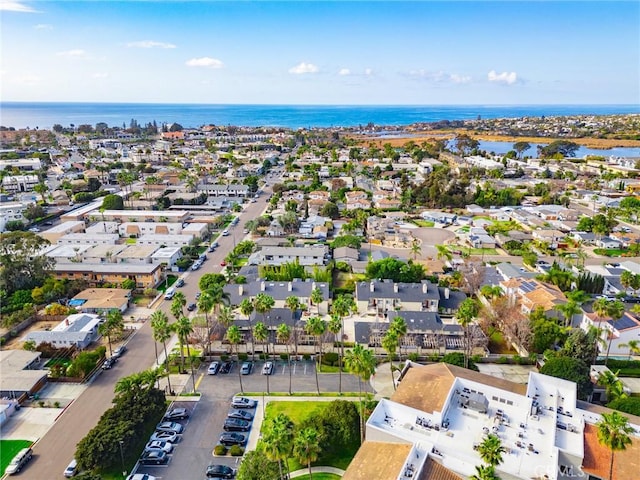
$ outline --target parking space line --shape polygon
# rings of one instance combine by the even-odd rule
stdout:
[[[284,375],[285,374],[286,366],[287,365],[282,365],[282,371],[281,375]]]
[[[294,363],[293,366],[293,373],[295,376],[296,371],[297,363]]]
[[[305,363],[304,366],[304,372],[303,372],[306,376],[307,364],[307,363]]]
[[[195,389],[197,391],[201,382],[204,377],[204,373],[200,374],[196,382]]]

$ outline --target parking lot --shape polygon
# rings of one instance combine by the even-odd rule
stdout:
[[[226,465],[237,469],[240,458],[228,456],[224,457],[213,457],[213,451],[223,430],[223,424],[230,410],[232,397],[240,392],[240,386],[238,374],[239,365],[235,363],[228,374],[207,375],[207,363],[198,370],[196,384],[201,396],[200,401],[190,401],[189,396],[171,406],[187,408],[190,413],[189,419],[176,421],[184,425],[184,430],[171,455],[167,465],[155,466],[140,466],[136,473],[147,473],[163,479],[202,480],[205,476],[207,466],[213,463]],[[316,392],[315,370],[313,362],[293,362],[291,370],[293,392]],[[266,390],[267,376],[261,374],[264,362],[255,362],[251,375],[241,375],[244,392],[262,392]],[[286,362],[277,361],[273,373],[269,378],[270,392],[289,392],[289,369]],[[247,449],[252,450],[257,443],[263,415],[262,395],[251,397],[258,401],[257,408],[248,410],[255,415],[250,432],[239,432],[248,436]],[[320,392],[338,392],[339,374],[319,374]],[[343,391],[358,392],[358,378],[343,373],[342,378]],[[190,381],[186,387],[189,392]]]

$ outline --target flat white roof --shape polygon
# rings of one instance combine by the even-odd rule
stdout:
[[[52,257],[62,257],[69,258],[81,254],[95,246],[96,245],[79,244],[77,245],[65,245],[53,246],[46,254],[47,256]]]
[[[172,234],[161,234],[163,235],[155,234],[145,234],[138,237],[138,242],[153,241],[159,242],[168,241],[179,241],[181,242],[188,241],[189,237],[191,237],[194,235]]]
[[[207,227],[207,223],[190,223],[185,227],[184,227],[182,231],[185,232],[189,232],[193,231],[196,232],[200,232],[202,229]]]
[[[152,255],[152,258],[170,258],[175,255],[175,254],[181,250],[181,247],[165,247],[157,249]]]
[[[41,233],[64,233],[69,231],[75,228],[80,225],[84,225],[84,221],[65,221],[46,230]]]
[[[168,217],[166,218],[172,217],[176,218],[188,215],[188,211],[170,210],[155,211],[149,210],[142,211],[130,210],[105,210],[104,213],[105,216],[120,216],[129,218],[130,217]]]

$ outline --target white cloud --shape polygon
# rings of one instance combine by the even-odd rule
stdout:
[[[431,82],[436,83],[442,83],[465,84],[472,81],[472,77],[455,73],[449,73],[441,71],[430,71],[423,69],[413,70],[409,72],[409,76]]]
[[[456,74],[450,74],[449,79],[454,83],[460,84],[464,84],[468,83],[473,79],[469,76],[467,76]]]
[[[72,50],[57,52],[56,54],[57,56],[66,57],[82,57],[86,56],[86,52],[82,49],[70,49]]]
[[[316,73],[320,70],[316,65],[309,63],[301,62],[301,63],[293,67],[288,70],[289,73],[298,75],[303,74]]]
[[[153,48],[172,49],[177,48],[176,45],[170,43],[160,42],[149,40],[142,41],[130,42],[125,45],[129,48]]]
[[[24,4],[24,2],[12,0],[0,0],[0,11],[8,11],[26,13],[38,13],[38,11],[33,8],[29,6]]]
[[[351,71],[347,68],[343,68],[339,70],[338,75],[343,76],[347,76],[351,74]]]
[[[503,72],[498,74],[495,70],[491,70],[488,74],[488,80],[491,82],[501,83],[509,85],[515,84],[518,80],[516,72]]]
[[[53,30],[53,25],[47,24],[38,24],[33,27],[37,30]]]
[[[92,78],[97,79],[108,78],[109,76],[109,74],[108,73],[100,72],[96,72],[91,75]]]
[[[190,67],[204,67],[216,69],[222,68],[224,63],[219,60],[209,57],[201,57],[199,58],[193,58],[187,61],[186,65]]]
[[[369,76],[371,76],[373,74],[373,70],[370,68],[366,68],[364,72],[364,75]]]

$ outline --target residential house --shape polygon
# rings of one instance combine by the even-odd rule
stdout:
[[[164,265],[167,269],[175,270],[177,262],[183,256],[182,253],[181,247],[167,247],[158,248],[151,256],[151,263],[159,265]]]
[[[104,220],[117,221],[121,223],[128,221],[131,222],[167,222],[184,224],[189,218],[190,212],[182,210],[162,210],[158,211],[148,210],[141,211],[131,210],[106,210],[100,214]]]
[[[147,264],[152,263],[152,259],[155,252],[159,250],[159,248],[155,246],[140,245],[134,244],[136,245],[128,245],[124,250],[117,254],[116,259],[118,263],[137,264]]]
[[[628,342],[632,340],[636,341],[640,340],[640,320],[637,315],[629,311],[625,311],[621,318],[617,319],[599,317],[595,312],[592,312],[590,306],[585,306],[580,326],[584,331],[588,331],[592,327],[600,328],[601,333],[601,337],[603,341],[598,343],[598,348],[601,355],[623,356],[629,354]]]
[[[31,331],[24,337],[23,341],[34,341],[37,346],[43,343],[50,343],[54,348],[75,347],[81,349],[85,349],[93,342],[99,338],[98,328],[102,320],[98,315],[83,313],[70,315],[51,330]]]
[[[451,225],[455,223],[457,219],[457,215],[452,213],[437,211],[427,210],[429,211],[423,211],[419,216],[426,221],[430,221],[438,224],[447,225]]]
[[[2,202],[0,205],[0,232],[3,232],[7,223],[10,222],[18,221],[23,223],[27,223],[26,219],[24,218],[23,213],[26,209],[29,203],[17,202]]]
[[[118,224],[118,233],[123,237],[133,238],[145,235],[178,235],[182,233],[183,229],[181,223],[171,222],[126,222]]]
[[[121,244],[97,244],[83,253],[83,263],[93,263],[97,264],[106,263],[117,263],[119,254],[127,249],[127,245]]]
[[[272,265],[282,265],[286,263],[293,263],[297,262],[301,265],[308,266],[324,266],[328,258],[328,246],[316,244],[303,247],[264,247],[259,251],[254,254],[251,258],[256,264],[261,265],[265,264]]]
[[[361,209],[366,210],[371,208],[371,202],[368,198],[366,192],[362,191],[352,191],[345,193],[346,201],[346,210],[352,210]]]
[[[131,279],[136,282],[136,287],[141,289],[150,288],[154,288],[163,278],[163,270],[160,265],[152,264],[105,263],[103,264],[89,264],[73,262],[57,262],[52,272],[56,279],[84,280],[93,286],[98,286],[105,283],[116,284],[121,284],[124,280]]]
[[[194,238],[193,235],[180,234],[174,235],[169,234],[165,235],[157,235],[150,234],[146,235],[143,235],[137,239],[137,245],[145,245],[161,247],[161,246],[178,247],[187,246],[191,244]]]
[[[17,194],[23,192],[31,192],[36,185],[40,183],[39,179],[37,175],[10,175],[2,177],[2,187],[8,194]]]
[[[181,235],[191,235],[198,240],[201,240],[207,237],[209,232],[207,223],[199,223],[193,222],[195,223],[188,223],[182,230]]]
[[[113,310],[117,310],[123,313],[128,309],[131,298],[131,290],[116,288],[93,288],[86,289],[79,293],[69,301],[68,305],[76,309],[81,313],[100,314],[106,314]]]
[[[57,243],[60,245],[85,245],[89,244],[96,245],[114,245],[118,242],[120,238],[118,234],[104,234],[72,233],[68,233],[58,238]]]
[[[501,287],[512,303],[516,303],[520,305],[522,313],[529,314],[538,308],[542,308],[545,314],[550,315],[557,315],[556,307],[563,304],[567,303],[567,299],[560,289],[554,285],[548,284],[532,278],[520,278],[514,277],[508,280],[500,282]]]
[[[622,242],[621,242],[610,237],[605,236],[596,241],[596,245],[601,248],[608,249],[619,249],[623,247]]]
[[[38,158],[19,158],[15,159],[4,159],[0,160],[0,170],[17,170],[27,172],[40,170],[42,167],[42,161]]]
[[[248,185],[238,184],[199,184],[197,187],[198,192],[206,193],[208,196],[219,197],[247,197],[250,193]]]
[[[359,252],[357,249],[349,247],[339,247],[334,249],[333,254],[333,260],[336,262],[345,262],[351,264],[351,263],[359,260]]]
[[[6,349],[0,351],[0,371],[3,373],[0,376],[0,396],[6,404],[7,410],[0,410],[0,426],[3,426],[6,415],[10,414],[11,410],[16,410],[19,408],[15,404],[27,399],[29,395],[33,395],[46,385],[48,370],[41,368],[41,352],[35,352],[19,349]]]

